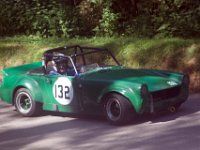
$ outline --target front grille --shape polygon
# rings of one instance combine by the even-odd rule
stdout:
[[[171,88],[158,91],[152,92],[151,94],[153,98],[154,101],[161,101],[167,99],[169,99],[175,97],[179,95],[181,90],[181,86],[178,86]]]

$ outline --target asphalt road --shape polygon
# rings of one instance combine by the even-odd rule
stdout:
[[[136,121],[126,126],[118,127],[108,124],[104,118],[91,117],[87,116],[71,116],[60,114],[47,112],[43,115],[39,117],[27,118],[19,116],[12,106],[0,101],[0,150],[57,150],[61,149],[66,150],[120,150],[194,150],[200,150],[200,94],[196,94],[190,96],[188,101],[184,103],[178,112],[174,113],[162,113],[154,115],[143,116]]]

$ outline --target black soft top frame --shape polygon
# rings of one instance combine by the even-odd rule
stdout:
[[[71,57],[73,60],[75,64],[76,61],[76,56],[82,56],[83,61],[85,64],[85,59],[84,55],[90,54],[93,53],[101,52],[106,51],[115,61],[119,66],[120,64],[114,56],[108,49],[104,48],[88,47],[78,45],[74,45],[72,46],[59,47],[57,48],[51,49],[46,51],[43,56],[45,61],[46,62],[51,61],[55,55],[54,53],[61,53],[72,50],[74,52],[71,54],[67,56]]]

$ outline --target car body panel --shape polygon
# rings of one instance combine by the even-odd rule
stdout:
[[[35,84],[37,84],[31,77],[27,76],[27,72],[31,70],[39,67],[43,65],[42,64],[41,62],[37,62],[35,63],[22,65],[15,67],[6,68],[2,70],[1,70],[3,77],[2,81],[0,85],[0,98],[4,99],[7,102],[12,103],[13,95],[14,97],[13,93],[15,92],[18,87],[24,87],[28,88],[33,89]],[[35,91],[34,93],[31,93],[34,95]],[[25,81],[29,80],[28,81],[28,82]],[[33,86],[32,84],[33,81]],[[33,91],[32,89],[31,92]],[[30,79],[30,83],[29,81]]]

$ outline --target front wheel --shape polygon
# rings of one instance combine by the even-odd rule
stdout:
[[[30,92],[28,92],[30,91],[24,88],[22,88],[16,91],[18,92],[15,93],[14,100],[14,104],[17,111],[22,115],[26,117],[29,117],[37,115],[40,111],[41,109],[41,105],[33,100]]]
[[[114,94],[110,94],[106,99],[105,108],[105,113],[108,121],[112,124],[117,125],[121,125],[126,124],[131,121],[136,114],[136,113],[132,105],[128,99],[123,96],[119,94],[113,93]]]

